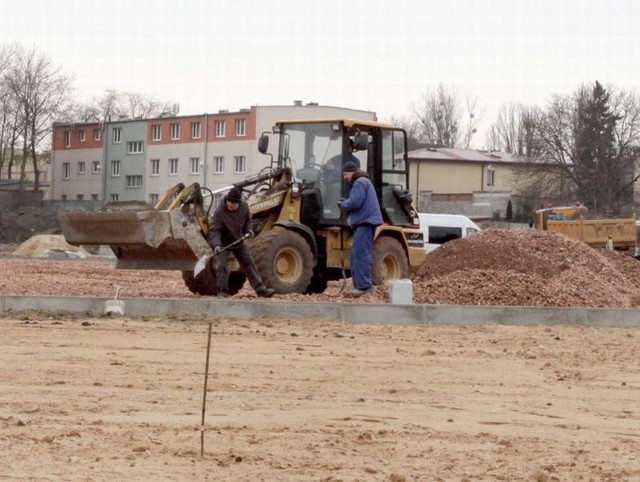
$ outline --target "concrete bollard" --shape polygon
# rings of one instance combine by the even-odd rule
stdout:
[[[412,283],[410,279],[398,279],[388,281],[390,300],[390,304],[413,304],[413,296]]]

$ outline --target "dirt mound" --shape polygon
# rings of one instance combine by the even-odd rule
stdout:
[[[531,306],[633,307],[640,305],[640,263],[627,254],[594,249],[587,245],[559,234],[530,230],[487,230],[470,237],[450,242],[429,254],[424,264],[418,271],[414,279],[414,299],[415,303]]]
[[[22,242],[37,234],[60,234],[61,230],[55,210],[38,206],[31,206],[12,208],[8,208],[0,204],[0,243],[5,244]]]

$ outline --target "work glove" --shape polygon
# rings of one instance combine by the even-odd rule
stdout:
[[[213,253],[214,255],[218,255],[222,250],[220,246],[219,245],[215,245],[213,249]]]
[[[253,230],[250,229],[249,228],[245,234],[245,237],[246,235],[247,239],[250,239],[254,237],[254,234]]]
[[[342,204],[344,200],[342,198],[341,200],[337,202],[337,205],[339,209],[342,209]]]

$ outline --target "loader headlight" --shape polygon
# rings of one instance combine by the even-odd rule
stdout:
[[[291,193],[292,199],[296,199],[300,198],[303,187],[300,183],[296,182],[293,182],[291,186]]]

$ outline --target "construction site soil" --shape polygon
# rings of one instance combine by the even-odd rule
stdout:
[[[0,244],[11,244],[24,242],[35,235],[42,234],[57,234],[61,232],[61,228],[57,219],[57,214],[54,209],[38,206],[27,206],[9,207],[0,202]]]
[[[489,324],[478,326],[379,324],[263,317],[244,321],[212,315],[124,316],[42,311],[0,312],[0,480],[256,481],[389,482],[430,481],[640,481],[640,328],[591,327],[570,325],[526,326]],[[640,263],[627,255],[596,250],[561,236],[529,230],[488,230],[464,240],[453,241],[431,253],[412,281],[415,302],[487,305],[636,307],[640,294]],[[117,284],[123,297],[197,297],[187,291],[178,272],[116,270],[114,260],[71,251],[56,237],[35,237],[22,244],[4,245],[0,257],[0,294],[111,297]],[[340,291],[343,283],[335,281],[323,295],[276,295],[269,303],[285,300],[381,303],[388,301],[384,286],[356,301]],[[251,289],[245,288],[234,298],[257,299]],[[50,259],[74,255],[85,259]]]
[[[415,303],[427,304],[633,308],[640,304],[640,262],[625,253],[597,250],[562,235],[525,229],[519,230],[489,229],[470,237],[449,242],[428,255],[424,264],[413,277],[413,298]],[[5,294],[109,297],[114,294],[114,286],[121,286],[121,297],[173,297],[188,298],[199,296],[189,292],[182,280],[180,271],[115,270],[115,261],[83,252],[84,259],[42,259],[52,253],[74,249],[59,236],[37,236],[18,246],[5,247],[0,266],[4,273],[12,273],[0,280],[0,292]],[[349,296],[351,283],[332,282],[325,293],[313,295],[279,294],[269,300],[275,302],[279,300],[312,302],[316,301],[382,303],[388,302],[388,289],[382,285],[374,288],[373,292],[355,300]],[[234,298],[251,299],[257,297],[247,284]]]

